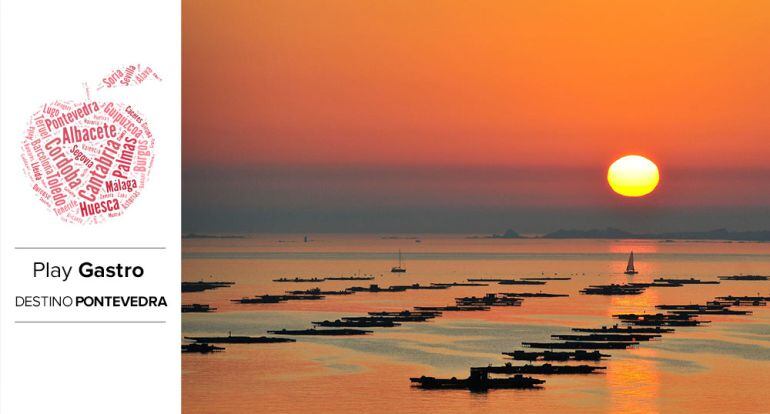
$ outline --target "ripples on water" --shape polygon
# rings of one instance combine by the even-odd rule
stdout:
[[[301,236],[282,235],[241,239],[184,240],[184,280],[216,279],[237,281],[234,287],[184,295],[184,303],[208,303],[220,309],[213,314],[183,314],[183,334],[217,334],[262,335],[269,329],[309,327],[311,321],[358,315],[377,310],[402,310],[417,305],[450,305],[455,297],[505,291],[540,291],[571,294],[569,298],[526,298],[522,306],[495,308],[489,312],[448,313],[430,322],[379,330],[367,337],[341,338],[299,337],[297,344],[227,345],[227,351],[214,355],[183,355],[184,408],[186,413],[300,412],[384,413],[503,412],[760,412],[765,403],[760,389],[768,385],[770,362],[770,311],[756,307],[754,316],[708,316],[714,323],[702,328],[679,328],[675,334],[628,351],[613,351],[605,374],[548,377],[543,390],[496,390],[483,395],[460,391],[423,391],[409,388],[410,375],[467,376],[468,366],[504,363],[501,352],[515,349],[523,341],[549,341],[552,334],[569,332],[570,327],[612,324],[611,314],[626,312],[652,312],[659,303],[697,303],[723,294],[770,295],[769,282],[738,282],[648,290],[642,295],[630,297],[581,296],[576,292],[589,284],[647,281],[659,276],[713,278],[719,275],[742,273],[770,274],[770,251],[767,244],[750,243],[560,240],[502,240],[468,239],[461,236],[422,236],[422,244],[407,240],[385,240],[372,236],[320,236],[312,243],[279,243],[275,240],[301,240]],[[557,274],[572,277],[571,281],[552,281],[543,286],[453,287],[447,290],[329,296],[325,300],[267,305],[230,304],[232,298],[316,287],[311,283],[272,283],[276,277],[348,275],[358,271],[374,274],[379,285],[462,281],[468,277],[526,277]],[[387,273],[398,249],[403,250],[408,272],[404,276]],[[636,252],[640,274],[630,279],[622,273],[629,250]],[[330,290],[367,285],[367,281],[329,281],[317,285]]]

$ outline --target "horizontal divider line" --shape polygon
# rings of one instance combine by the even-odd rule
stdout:
[[[18,320],[14,323],[21,324],[163,324],[167,322],[164,320],[138,320],[132,321],[110,320],[80,320],[82,321],[74,320]]]
[[[40,247],[32,246],[20,246],[18,247],[13,247],[17,250],[165,250],[167,247],[162,247],[152,246],[148,247],[134,246],[128,246],[124,247],[118,246],[38,246]]]

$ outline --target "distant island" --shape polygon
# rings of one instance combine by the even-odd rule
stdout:
[[[726,229],[718,229],[707,231],[681,232],[651,233],[635,233],[611,227],[603,229],[590,229],[586,230],[568,229],[562,229],[534,238],[557,239],[645,239],[670,241],[677,240],[711,240],[744,241],[765,242],[770,241],[770,231],[766,230],[760,231],[730,231]],[[511,229],[507,229],[503,234],[494,234],[477,238],[507,239],[526,238]]]
[[[495,234],[491,235],[491,238],[509,239],[513,239],[522,238],[522,236],[518,233],[512,229],[507,229],[504,233],[500,234]]]
[[[209,234],[191,233],[187,233],[182,235],[182,239],[235,239],[246,238],[242,235],[213,235]]]
[[[508,229],[501,234],[494,234],[487,236],[472,236],[466,238],[470,239],[516,239],[525,238],[517,232],[512,229]]]

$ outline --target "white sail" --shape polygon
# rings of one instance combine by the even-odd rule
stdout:
[[[626,273],[631,273],[635,272],[634,263],[634,255],[633,250],[630,254],[626,270]]]

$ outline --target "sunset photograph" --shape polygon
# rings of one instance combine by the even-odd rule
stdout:
[[[182,252],[182,411],[189,414],[272,413],[766,413],[763,388],[770,383],[770,152],[770,3],[763,1],[564,1],[186,0],[182,2]]]

